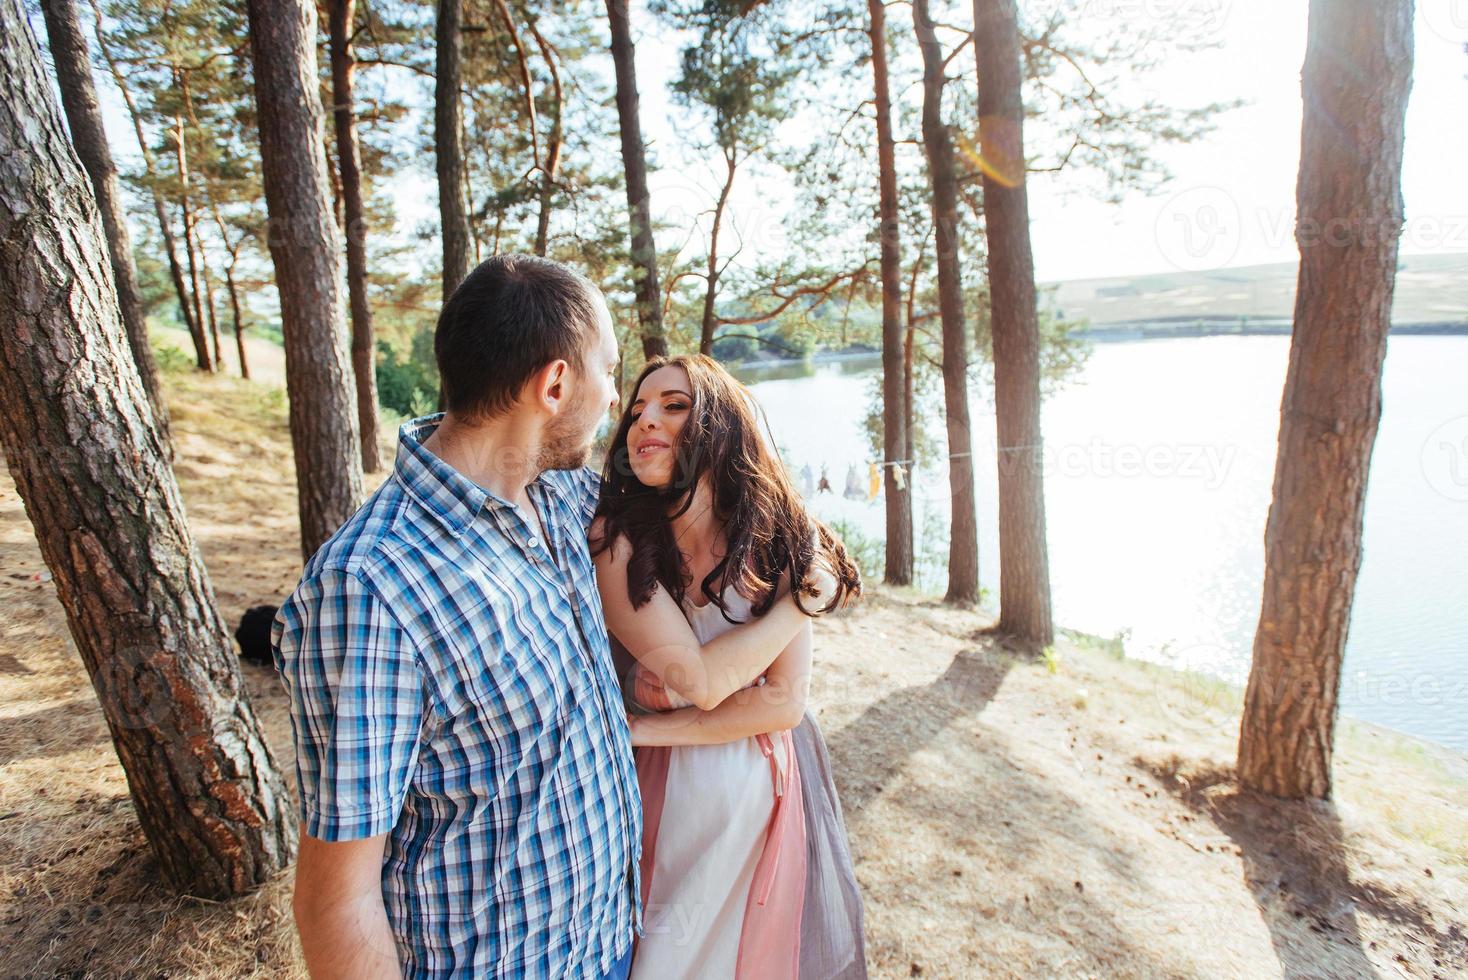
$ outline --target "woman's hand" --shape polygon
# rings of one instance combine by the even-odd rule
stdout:
[[[687,733],[691,726],[696,726],[700,717],[709,714],[695,707],[629,717],[629,730],[633,747],[648,746],[665,746],[698,744],[700,740],[689,737]]]

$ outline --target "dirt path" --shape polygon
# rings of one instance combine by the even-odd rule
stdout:
[[[869,964],[880,977],[1468,977],[1468,767],[1463,757],[1365,726],[1342,727],[1335,808],[1259,800],[1232,788],[1229,769],[1237,707],[1228,693],[1067,637],[1051,665],[1013,658],[981,632],[987,619],[904,594],[879,591],[853,612],[818,628],[814,703],[833,756],[866,903]],[[289,873],[251,897],[225,906],[169,897],[159,885],[89,683],[73,650],[20,501],[6,475],[0,483],[0,975],[283,977],[300,973],[289,909]],[[278,601],[299,574],[289,442],[279,397],[240,382],[169,377],[186,505],[228,622],[257,601]],[[249,685],[279,760],[289,772],[291,749],[285,701],[269,669],[246,667]]]

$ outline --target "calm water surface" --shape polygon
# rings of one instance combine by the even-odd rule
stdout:
[[[1057,623],[1088,632],[1124,636],[1128,655],[1200,670],[1239,684],[1245,683],[1260,603],[1265,535],[1289,337],[1259,336],[1098,343],[1080,377],[1047,399],[1044,409],[1047,527]],[[1385,366],[1383,415],[1367,489],[1363,558],[1346,653],[1341,708],[1352,715],[1468,751],[1468,337],[1391,337]],[[882,502],[841,498],[852,465],[865,487],[870,451],[862,424],[880,365],[868,360],[743,372],[766,411],[786,460],[795,470],[827,468],[835,493],[816,495],[814,506],[822,516],[854,522],[873,538],[882,535]],[[993,409],[987,386],[972,393],[982,583],[993,606],[999,582]],[[927,522],[930,546],[946,555],[947,473],[936,465],[917,473],[913,486],[918,528]],[[929,420],[941,446],[941,421]],[[941,568],[929,585],[941,590]]]

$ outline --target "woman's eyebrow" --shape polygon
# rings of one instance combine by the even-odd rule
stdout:
[[[665,397],[671,395],[680,395],[691,400],[691,395],[679,389],[669,389],[660,393],[660,397]],[[634,406],[645,403],[646,399],[639,397],[631,404]]]

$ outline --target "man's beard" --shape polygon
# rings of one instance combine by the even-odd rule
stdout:
[[[577,446],[570,438],[557,443],[548,443],[542,446],[537,454],[536,465],[538,470],[568,470],[577,469],[587,464],[593,451],[590,441]]]
[[[585,431],[586,421],[584,417],[589,407],[584,400],[568,407],[568,411],[555,417],[547,427],[543,442],[536,455],[536,470],[568,470],[577,469],[587,464],[592,453],[592,438]]]

